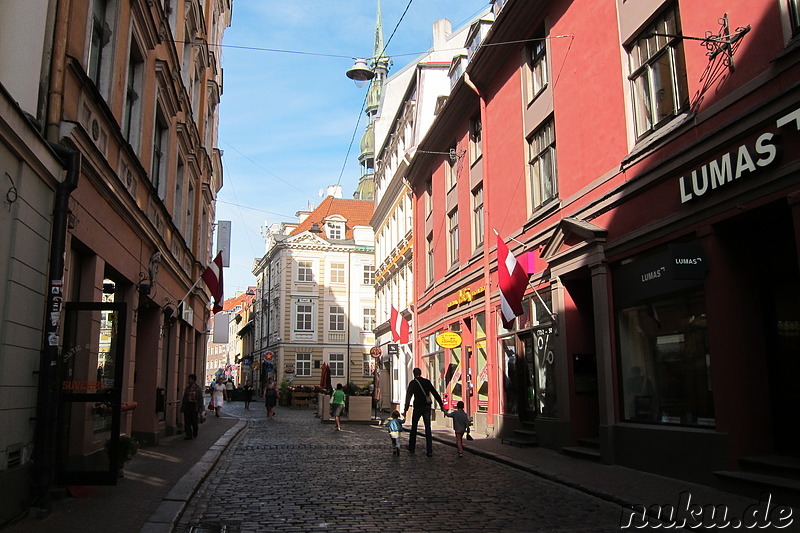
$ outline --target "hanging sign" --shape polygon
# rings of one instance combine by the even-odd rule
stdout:
[[[461,335],[455,332],[448,331],[440,334],[436,336],[436,341],[439,346],[443,348],[453,348],[457,347],[461,345],[462,341]]]

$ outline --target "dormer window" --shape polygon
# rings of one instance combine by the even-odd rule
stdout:
[[[343,237],[343,224],[336,222],[328,222],[326,225],[327,238],[335,240],[341,240]]]
[[[339,215],[335,215],[326,219],[324,225],[326,238],[332,240],[341,240],[345,239],[345,226],[346,220]]]

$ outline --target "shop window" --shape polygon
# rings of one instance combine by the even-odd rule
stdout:
[[[655,300],[621,310],[618,314],[618,320],[623,419],[642,422],[704,426],[714,426],[713,398],[710,377],[710,365],[704,291],[696,291],[684,295]]]
[[[478,411],[487,411],[489,403],[489,381],[487,360],[485,321],[485,313],[481,313],[476,316],[476,325],[475,338],[477,361],[477,365],[476,369],[478,373],[476,381]]]

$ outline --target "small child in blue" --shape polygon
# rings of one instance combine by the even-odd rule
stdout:
[[[405,419],[401,419],[399,411],[396,410],[392,412],[391,418],[387,420],[385,424],[387,428],[392,441],[393,455],[400,455],[400,450],[401,446],[400,439],[400,433],[402,429],[402,425],[405,421]]]
[[[458,401],[456,405],[456,409],[445,413],[447,417],[453,418],[453,427],[456,439],[457,448],[459,457],[463,457],[463,436],[471,424],[469,417],[464,410],[464,401]]]

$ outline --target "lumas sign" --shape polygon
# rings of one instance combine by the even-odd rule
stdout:
[[[694,170],[687,176],[682,176],[679,180],[681,203],[685,203],[697,199],[710,193],[741,178],[745,178],[761,169],[766,168],[780,160],[780,136],[773,132],[763,132],[753,143],[745,143]],[[776,126],[780,128],[787,126],[794,127],[795,131],[800,131],[800,108],[777,119]]]

